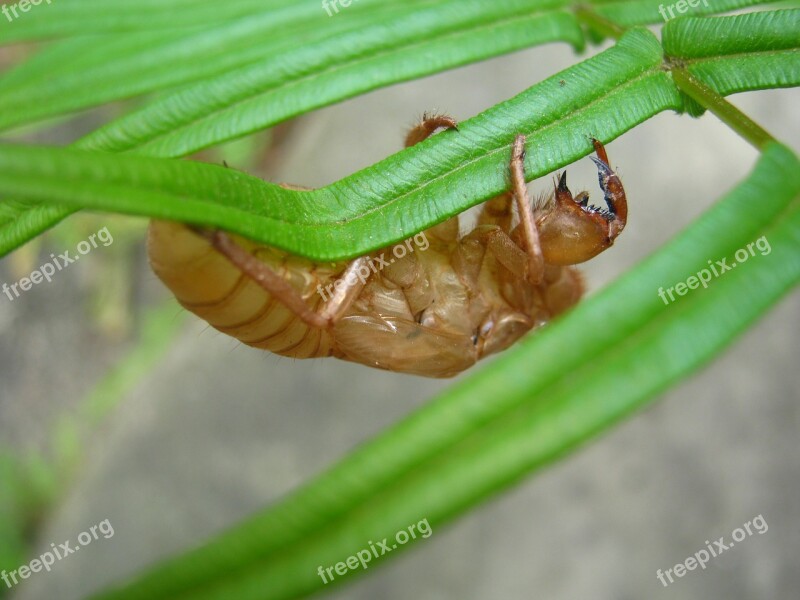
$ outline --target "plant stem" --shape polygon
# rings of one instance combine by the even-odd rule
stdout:
[[[760,151],[763,151],[765,145],[776,140],[770,134],[714,90],[683,68],[673,67],[671,71],[674,82],[683,92],[714,114]]]
[[[600,15],[585,6],[580,6],[575,9],[575,13],[578,20],[595,30],[599,34],[616,39],[620,39],[627,29]]]
[[[679,89],[712,113],[758,149],[762,151],[767,143],[775,141],[774,137],[729,102],[722,96],[682,67],[670,66],[673,80]],[[575,10],[577,19],[601,35],[618,39],[626,32],[625,28],[614,22],[598,14],[586,6],[578,6]]]

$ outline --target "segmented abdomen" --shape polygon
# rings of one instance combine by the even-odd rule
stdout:
[[[149,228],[147,247],[151,266],[157,275],[183,306],[223,333],[230,335],[251,346],[294,358],[308,358],[328,356],[332,354],[332,337],[330,331],[310,327],[211,247],[208,241],[181,224],[165,221],[152,221]],[[237,236],[236,242],[285,277],[301,294],[312,308],[323,302],[316,289],[328,285],[342,269],[341,265],[321,266],[267,247],[260,247]]]

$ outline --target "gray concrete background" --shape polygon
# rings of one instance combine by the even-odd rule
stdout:
[[[800,297],[794,292],[716,362],[589,446],[471,513],[365,577],[330,594],[330,598],[439,599],[534,598],[620,600],[639,598],[794,599],[800,586],[800,461],[797,363]],[[160,366],[142,381],[94,437],[80,475],[39,533],[41,550],[109,517],[116,534],[59,563],[51,574],[36,574],[14,597],[18,600],[77,599],[150,563],[196,544],[277,498],[426,401],[448,383],[385,373],[333,360],[297,362],[248,349],[191,319]],[[303,117],[274,179],[318,186],[337,179],[400,149],[405,128],[424,110],[439,109],[465,119],[575,62],[571,49],[560,45],[538,48],[378,92]],[[609,154],[622,175],[631,204],[630,224],[614,247],[584,267],[591,291],[609,282],[672,237],[750,170],[757,153],[712,116],[697,119],[662,113],[609,145]],[[113,358],[83,325],[84,316],[71,277],[62,278],[14,303],[0,302],[1,441],[40,440],[53,415],[76,402]],[[738,95],[732,100],[774,134],[798,149],[797,90]],[[770,527],[665,589],[656,579],[656,570],[670,567],[761,513]],[[569,169],[572,189],[587,187],[597,197],[594,167],[585,159]],[[149,273],[145,288],[162,293]],[[531,183],[531,191],[543,190],[550,180]]]

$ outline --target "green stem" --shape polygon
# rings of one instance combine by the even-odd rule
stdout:
[[[767,143],[775,141],[773,137],[766,131],[715,91],[683,68],[673,67],[671,71],[673,80],[680,90],[714,114],[760,151],[762,151]]]
[[[618,39],[625,33],[626,29],[598,14],[585,6],[580,6],[575,9],[577,19],[603,36]]]

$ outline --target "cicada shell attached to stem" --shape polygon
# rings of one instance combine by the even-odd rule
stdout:
[[[607,211],[589,205],[586,191],[573,198],[562,173],[551,196],[541,207],[533,207],[526,189],[523,166],[525,137],[515,138],[510,162],[511,190],[483,204],[475,229],[461,236],[456,216],[392,247],[347,263],[322,265],[219,231],[211,231],[166,221],[151,222],[147,248],[153,269],[183,306],[216,328],[246,344],[292,358],[335,357],[383,369],[432,377],[450,377],[464,370],[484,356],[504,350],[530,330],[541,325],[574,305],[584,292],[581,277],[573,265],[588,260],[610,246],[626,224],[627,206],[623,185],[610,166],[603,145],[595,139],[596,162]],[[423,140],[440,128],[456,128],[455,120],[441,115],[426,118],[408,134],[407,146]],[[515,225],[514,204],[519,216]]]

